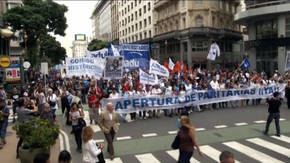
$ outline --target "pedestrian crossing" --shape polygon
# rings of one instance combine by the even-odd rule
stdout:
[[[196,151],[190,161],[192,163],[196,163],[207,162],[212,163],[219,162],[219,155],[225,149],[235,154],[235,163],[246,162],[250,162],[257,163],[255,162],[268,163],[284,163],[289,162],[290,154],[290,136],[286,135],[281,135],[281,137],[273,136],[269,137],[255,138],[250,138],[245,140],[229,141],[221,143],[208,145],[204,145],[200,146],[200,149],[205,156],[203,157],[198,156]],[[127,156],[128,155],[115,158],[113,161],[107,159],[107,162],[112,163],[123,163],[127,162],[134,163],[174,163],[178,160],[179,154],[179,150],[169,150],[165,151],[149,153],[145,153]]]

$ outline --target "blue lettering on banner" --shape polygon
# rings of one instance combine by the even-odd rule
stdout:
[[[124,109],[128,109],[127,108],[131,103],[131,101],[129,100],[125,100],[124,103]]]
[[[140,104],[139,101],[140,103],[139,99],[133,99],[133,107],[136,108],[140,106]]]
[[[170,98],[166,98],[166,105],[172,104],[172,98],[168,97]]]
[[[120,101],[118,101],[115,106],[116,111],[122,109],[123,109],[123,107]]]
[[[233,96],[233,94],[231,90],[229,90],[228,92],[227,90],[227,96],[226,94],[227,98],[229,96]]]
[[[159,106],[163,106],[165,102],[163,101],[165,101],[164,98],[160,99],[158,97],[157,102],[157,103]]]
[[[142,98],[141,101],[141,106],[142,108],[150,106],[148,104],[148,99],[144,98]]]
[[[151,105],[154,106],[155,104],[156,98],[149,98],[150,102],[151,100]]]

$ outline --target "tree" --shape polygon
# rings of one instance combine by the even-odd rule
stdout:
[[[44,35],[40,37],[40,53],[43,59],[47,61],[49,63],[53,65],[59,64],[61,60],[64,60],[66,56],[66,51],[61,45],[57,40],[56,42],[56,38],[50,35]]]
[[[96,39],[95,39],[93,40],[89,43],[87,50],[88,49],[90,51],[96,51],[104,48],[108,48],[109,44],[109,42]]]
[[[42,36],[46,36],[49,32],[57,35],[65,36],[65,32],[64,32],[67,27],[65,15],[64,15],[67,11],[67,7],[56,3],[51,0],[23,0],[23,5],[13,8],[9,10],[3,15],[3,19],[6,25],[12,27],[13,31],[21,31],[23,36],[28,36],[24,40],[23,44],[27,49],[25,56],[25,58],[29,60],[33,65],[38,64],[41,58],[36,56],[39,54],[39,43]]]

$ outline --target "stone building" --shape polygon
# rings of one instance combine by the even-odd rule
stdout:
[[[249,58],[251,65],[250,69],[259,72],[264,72],[269,75],[273,74],[274,70],[279,70],[280,73],[283,73],[285,69],[286,52],[290,50],[290,0],[245,0],[246,6],[246,10],[238,13],[235,16],[235,22],[239,24],[247,26],[248,33],[249,37],[249,41],[245,41],[245,50]]]
[[[228,68],[233,67],[242,60],[241,49],[241,43],[242,37],[239,26],[234,24],[234,16],[237,12],[240,2],[239,0],[216,0],[212,1],[198,0],[193,0],[189,1],[185,0],[154,0],[154,21],[153,19],[154,26],[154,31],[155,35],[153,40],[152,51],[153,49],[152,57],[157,59],[162,62],[171,58],[175,61],[184,61],[182,62],[189,65],[206,67],[209,66],[207,59],[207,55],[209,51],[210,46],[213,41],[217,42],[221,50],[221,57],[218,57],[216,61],[212,62],[210,65],[216,64],[215,68],[222,67],[226,67]]]

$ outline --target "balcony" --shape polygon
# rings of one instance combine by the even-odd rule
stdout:
[[[234,20],[235,22],[239,24],[246,25],[249,21],[250,20],[254,20],[258,18],[259,17],[263,17],[269,15],[276,15],[290,13],[290,9],[289,11],[290,5],[290,1],[288,0],[281,0],[283,1],[278,1],[261,3],[253,5],[248,6],[246,11],[240,12],[235,15]]]

